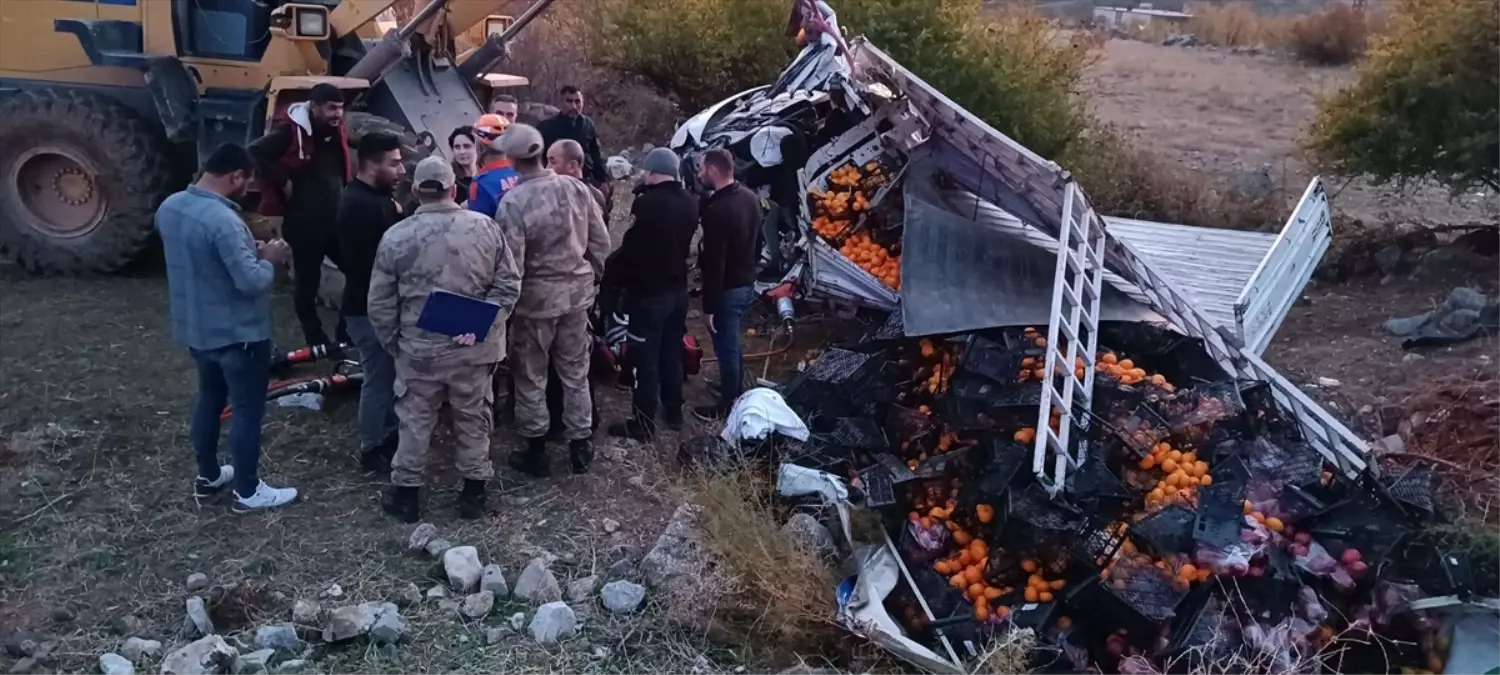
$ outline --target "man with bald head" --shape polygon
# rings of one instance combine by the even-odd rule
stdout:
[[[563,139],[552,143],[546,154],[548,167],[558,174],[570,176],[586,183],[604,215],[607,223],[609,215],[609,210],[606,198],[602,191],[584,181],[583,170],[585,159],[585,154],[581,144],[571,139]]]

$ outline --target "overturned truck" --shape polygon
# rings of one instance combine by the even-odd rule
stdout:
[[[1441,520],[1430,466],[1381,477],[1361,439],[1262,360],[1261,354],[1330,243],[1327,195],[1314,179],[1280,234],[1237,232],[1100,217],[1069,173],[985,124],[862,38],[845,61],[830,44],[807,46],[776,83],[737,95],[687,121],[672,142],[690,168],[703,150],[725,146],[737,157],[739,174],[768,200],[762,290],[855,305],[877,315],[866,335],[824,351],[783,389],[786,402],[807,422],[812,437],[779,455],[785,460],[845,477],[862,503],[883,513],[887,540],[862,551],[859,575],[839,590],[845,623],[928,670],[957,671],[997,636],[1031,628],[1039,641],[1030,668],[1052,671],[1154,672],[1235,666],[1283,672],[1320,667],[1318,658],[1351,629],[1404,641],[1401,649],[1338,646],[1348,672],[1440,671],[1448,647],[1431,623],[1405,619],[1415,601],[1430,609],[1461,604],[1482,582],[1423,529]]]

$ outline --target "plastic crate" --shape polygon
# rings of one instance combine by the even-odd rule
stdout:
[[[1322,482],[1323,458],[1314,448],[1297,437],[1284,433],[1270,432],[1255,439],[1252,449],[1241,456],[1252,476],[1270,479],[1302,488],[1314,487]]]
[[[1264,571],[1261,577],[1249,576],[1238,578],[1223,578],[1220,582],[1224,587],[1243,603],[1242,611],[1262,625],[1274,625],[1293,614],[1298,594],[1303,585],[1301,578],[1288,555],[1282,548],[1269,547],[1264,554],[1265,559],[1261,561]]]
[[[1221,424],[1237,428],[1243,436],[1253,435],[1245,417],[1245,407],[1239,396],[1239,388],[1236,383],[1197,382],[1190,388],[1178,390],[1175,396],[1152,403],[1169,428],[1176,445],[1199,445],[1210,439],[1213,429]]]
[[[1417,584],[1425,591],[1435,596],[1454,595],[1465,597],[1475,589],[1474,578],[1468,559],[1464,556],[1445,550],[1434,537],[1418,535],[1392,557],[1396,574]]]
[[[1177,504],[1169,504],[1135,523],[1129,530],[1129,536],[1141,549],[1149,551],[1160,557],[1169,557],[1175,554],[1191,553],[1195,545],[1194,530],[1197,515],[1194,511]]]
[[[795,409],[813,411],[827,415],[843,415],[857,408],[857,403],[868,397],[868,390],[884,365],[885,357],[881,352],[867,353],[830,347],[811,363],[788,388],[785,399]]]
[[[1240,533],[1244,525],[1243,507],[1245,487],[1243,481],[1221,480],[1216,477],[1214,484],[1198,488],[1198,506],[1193,527],[1193,537],[1195,541],[1216,548],[1222,549],[1240,543]]]
[[[1237,635],[1238,628],[1233,625],[1232,616],[1223,599],[1214,592],[1215,584],[1204,584],[1192,589],[1180,604],[1173,619],[1167,624],[1165,648],[1158,651],[1152,656],[1164,664],[1167,672],[1210,672],[1207,666],[1232,652],[1234,641],[1229,636]]]
[[[1377,571],[1412,533],[1411,523],[1407,522],[1399,508],[1379,496],[1366,494],[1339,504],[1311,520],[1305,527],[1315,541],[1322,545],[1335,559],[1340,558],[1348,548],[1357,548],[1367,566]]]
[[[880,509],[894,506],[899,503],[897,491],[898,486],[918,477],[900,458],[888,453],[882,453],[876,456],[876,463],[858,471],[865,497],[865,505],[870,508]]]
[[[1399,475],[1387,476],[1382,482],[1388,496],[1401,507],[1414,515],[1431,518],[1436,512],[1435,496],[1438,478],[1432,466],[1424,461],[1414,465]]]
[[[1110,431],[1123,445],[1131,455],[1139,459],[1148,455],[1157,444],[1167,440],[1171,437],[1170,429],[1166,422],[1150,403],[1142,402],[1135,407],[1126,418],[1106,419]]]

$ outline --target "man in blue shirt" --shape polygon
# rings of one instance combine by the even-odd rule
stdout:
[[[473,127],[476,137],[476,142],[480,147],[479,168],[470,187],[467,208],[492,218],[496,216],[499,204],[505,193],[515,186],[520,176],[496,143],[508,127],[508,123],[500,115],[488,114],[480,117]]]
[[[191,417],[191,435],[198,466],[194,497],[207,498],[232,482],[234,489],[233,511],[245,512],[282,506],[297,498],[294,488],[273,488],[258,479],[258,464],[272,347],[269,299],[275,276],[275,265],[287,263],[291,250],[281,239],[261,244],[255,242],[241,216],[236,199],[243,197],[254,174],[255,160],[245,147],[227,143],[217,148],[204,163],[202,175],[196,183],[166,199],[156,213],[156,223],[165,251],[173,337],[190,351],[198,371],[198,393]],[[220,415],[227,403],[232,411],[229,438],[232,465],[218,465]]]

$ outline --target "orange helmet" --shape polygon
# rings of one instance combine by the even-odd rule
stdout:
[[[504,132],[510,123],[505,118],[495,114],[484,114],[477,119],[473,126],[476,134],[485,146],[492,145]]]

